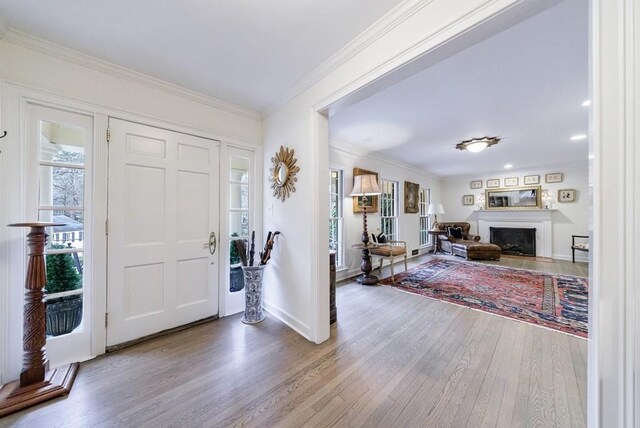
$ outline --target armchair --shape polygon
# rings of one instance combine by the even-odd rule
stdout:
[[[380,263],[378,269],[380,272],[384,261],[386,259],[390,261],[391,278],[393,283],[395,283],[394,272],[394,258],[404,257],[404,267],[407,272],[407,245],[405,241],[391,240],[384,243],[377,243],[378,247],[370,249],[370,256],[380,258]]]

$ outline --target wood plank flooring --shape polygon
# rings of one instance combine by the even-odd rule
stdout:
[[[586,427],[586,340],[385,287],[367,287],[346,281],[337,288],[338,322],[331,327],[331,339],[320,345],[312,344],[269,315],[263,323],[251,326],[242,324],[238,314],[112,353],[82,364],[71,395],[1,419],[0,426],[35,427],[220,427],[232,426],[265,427],[514,427],[526,426]],[[587,265],[583,263],[533,261],[519,258],[502,258],[501,265],[587,276]],[[427,261],[432,255],[413,259],[412,264]],[[389,275],[385,266],[381,276]]]

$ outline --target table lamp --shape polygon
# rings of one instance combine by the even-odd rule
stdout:
[[[437,215],[440,214],[444,214],[444,210],[442,204],[438,203],[440,204],[429,204],[428,210],[427,213],[428,215],[432,215],[434,216],[434,220],[432,226],[432,230],[438,230]]]
[[[372,174],[368,174],[364,175],[359,175],[354,177],[354,185],[350,196],[362,196],[363,214],[363,226],[362,241],[365,245],[369,243],[369,237],[367,227],[367,208],[368,196],[379,195],[382,193],[378,185],[376,175]]]

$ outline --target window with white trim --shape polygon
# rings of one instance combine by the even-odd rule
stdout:
[[[430,203],[430,189],[425,188],[421,186],[419,194],[419,246],[426,246],[431,244],[431,237],[428,233],[431,222],[430,217],[428,214],[428,207]]]
[[[329,249],[336,252],[336,267],[341,267],[343,264],[343,180],[343,170],[330,169],[329,212]]]
[[[386,236],[388,240],[397,240],[399,235],[398,230],[397,202],[398,194],[398,182],[382,179],[380,187],[382,192],[380,198],[381,232]]]

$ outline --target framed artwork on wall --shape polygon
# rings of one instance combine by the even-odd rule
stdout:
[[[470,188],[473,189],[479,189],[483,188],[483,181],[481,180],[475,180],[470,182]]]
[[[563,181],[563,174],[561,173],[547,173],[549,174],[545,174],[545,182],[548,183],[559,183]]]
[[[557,197],[558,202],[575,202],[576,196],[576,190],[574,189],[561,189],[559,190],[558,191],[558,199]]]
[[[527,175],[529,176],[524,176],[524,185],[535,185],[540,184],[540,175]]]
[[[419,184],[406,181],[404,183],[404,213],[417,213],[419,210],[418,204],[419,200]]]
[[[496,188],[500,187],[500,179],[487,179],[486,182],[486,187],[489,188]]]
[[[474,203],[474,195],[464,195],[462,201],[463,201],[463,205],[473,205]]]
[[[518,185],[519,181],[518,177],[508,177],[510,178],[505,178],[505,187],[519,186]]]
[[[367,196],[367,213],[373,213],[378,211],[378,204],[379,196]],[[363,206],[362,196],[352,196],[353,204],[353,213],[364,213],[364,204]],[[355,167],[353,169],[353,177],[360,175],[364,175],[371,174],[375,175],[379,184],[379,173]]]

